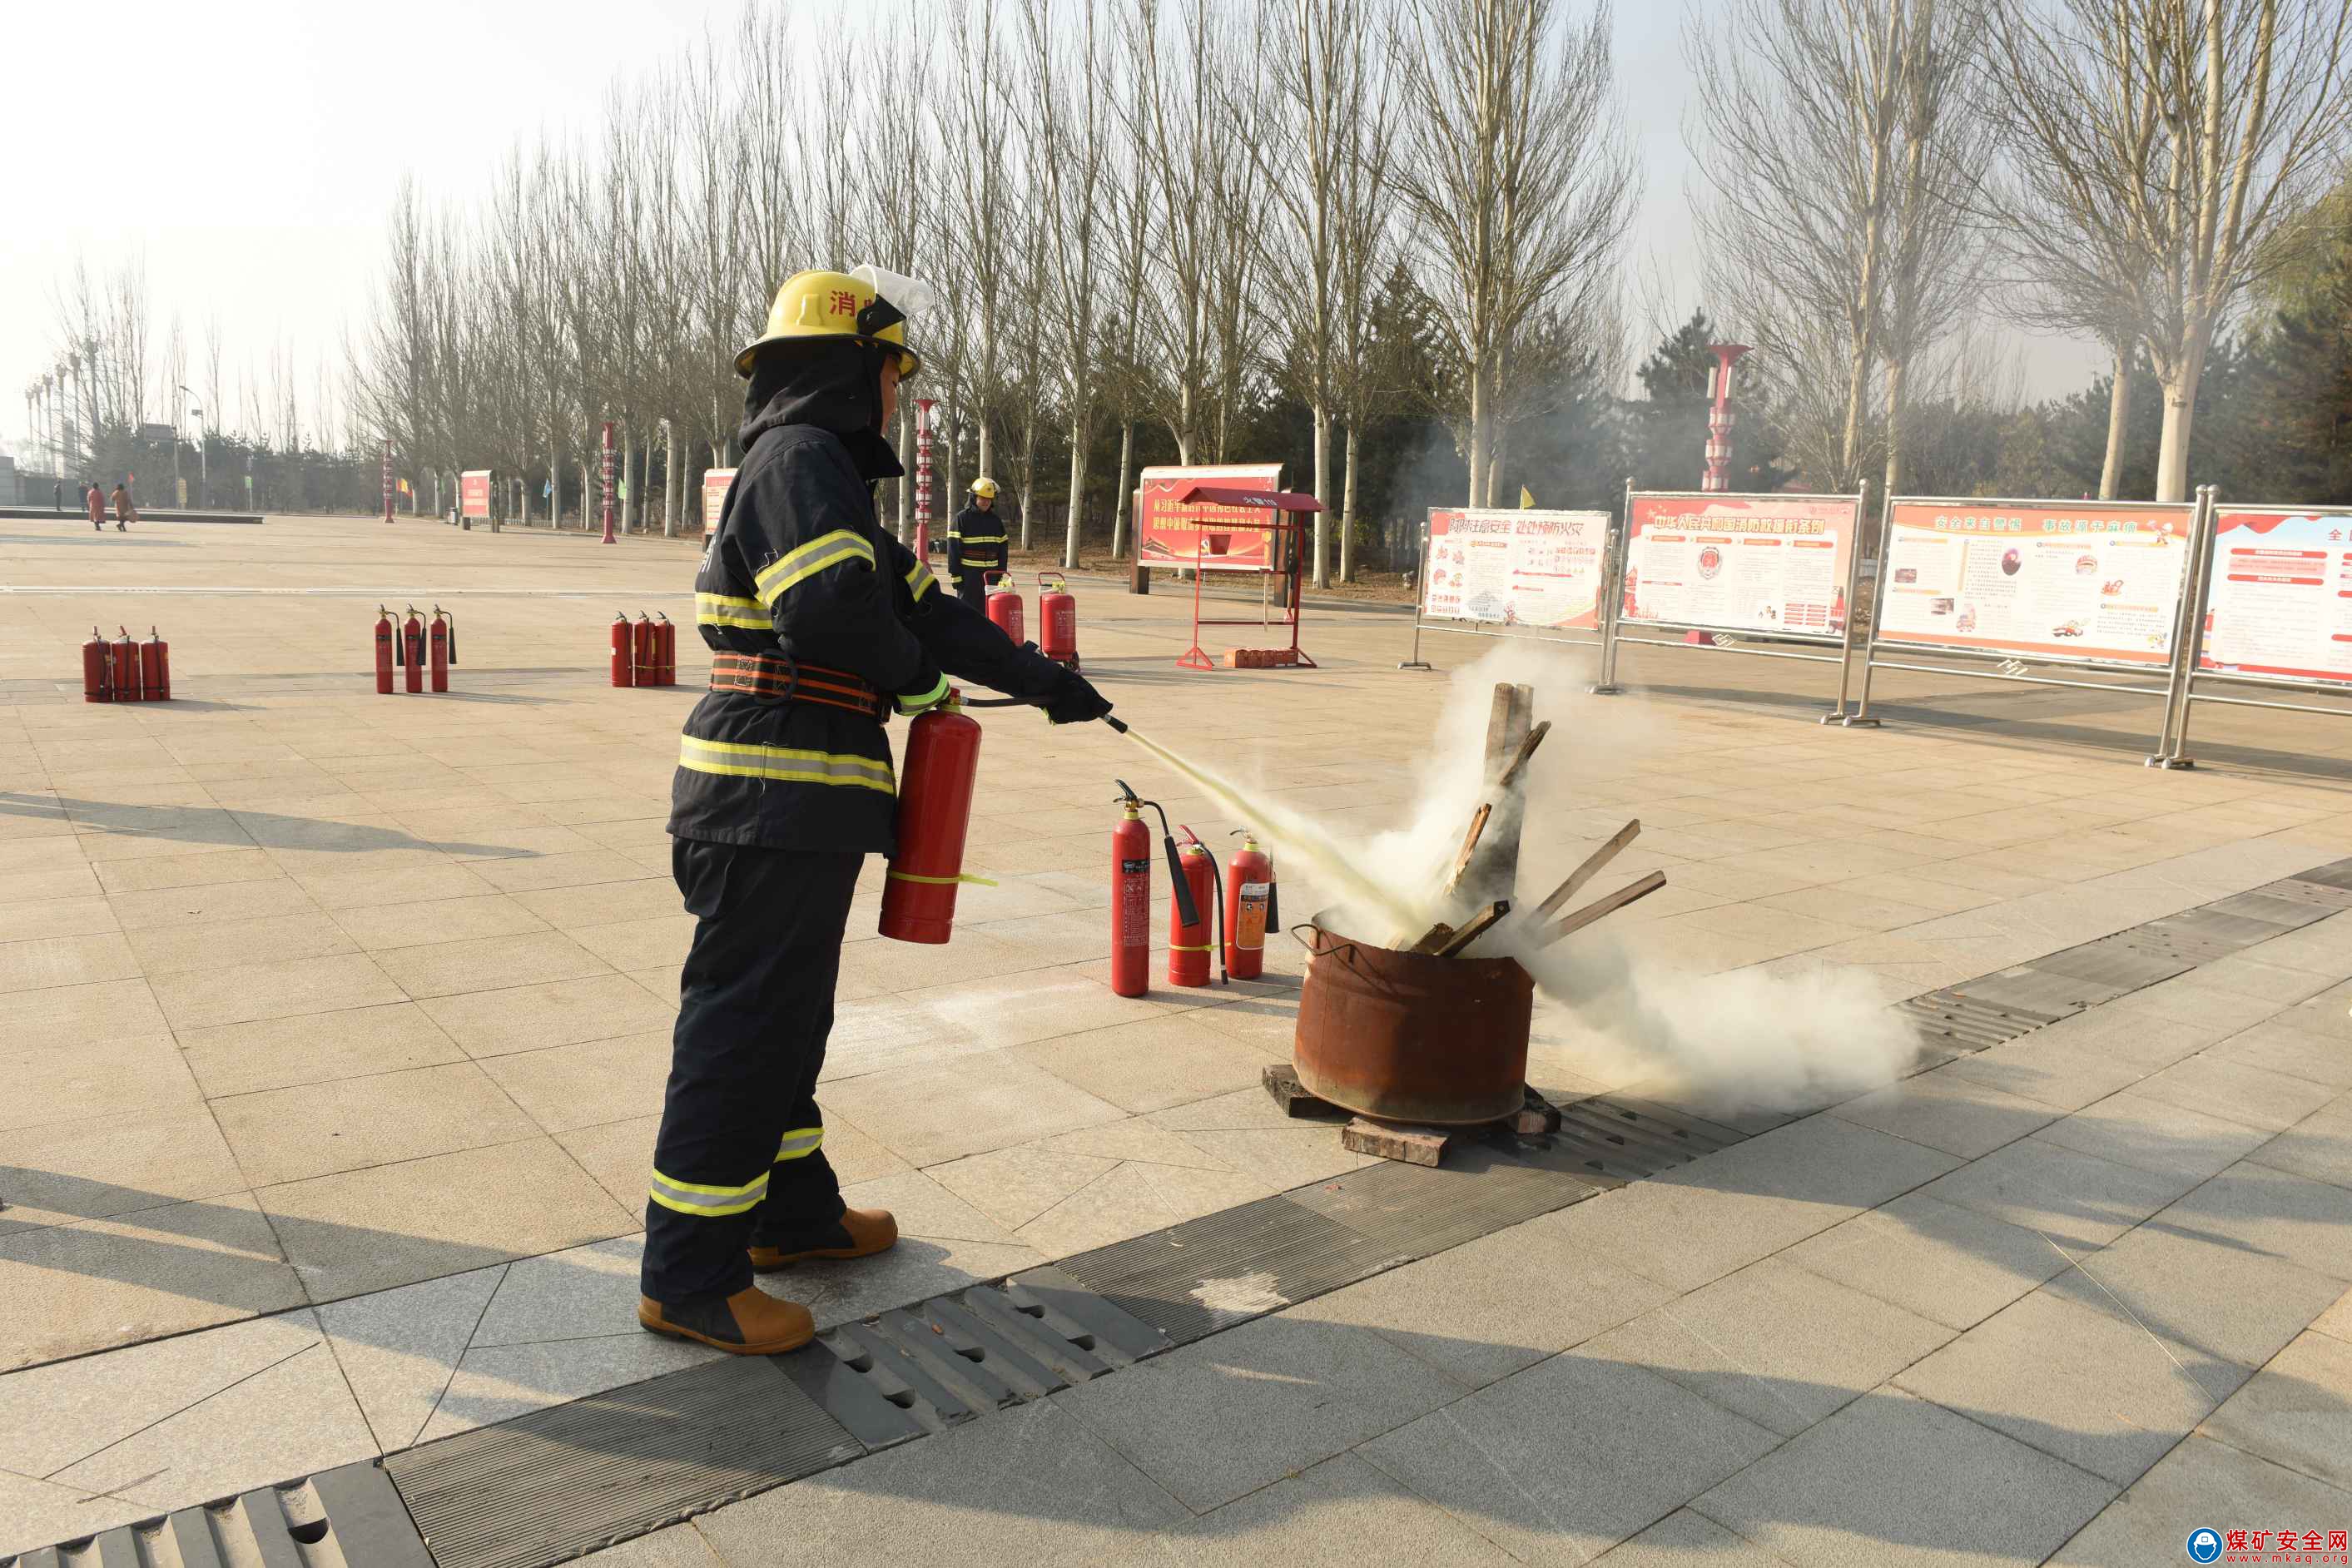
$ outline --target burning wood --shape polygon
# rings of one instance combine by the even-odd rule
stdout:
[[[1538,913],[1548,916],[1555,913],[1587,882],[1629,845],[1640,831],[1640,822],[1636,819],[1629,822],[1571,872],[1568,878],[1538,906]]]
[[[1537,949],[1549,946],[1607,915],[1664,887],[1666,879],[1663,871],[1653,871],[1638,880],[1580,909],[1543,929],[1538,934],[1534,944]]]
[[[1456,930],[1435,950],[1434,956],[1446,959],[1458,956],[1508,913],[1510,907],[1508,900],[1497,900],[1490,904]]]
[[[1451,872],[1444,884],[1444,892],[1450,896],[1460,883],[1470,864],[1493,811],[1492,803],[1482,803],[1476,809]]]

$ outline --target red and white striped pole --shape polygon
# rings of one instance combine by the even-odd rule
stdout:
[[[614,492],[615,455],[614,424],[607,420],[601,426],[601,462],[603,534],[601,543],[609,544],[616,542],[614,528]]]
[[[1709,438],[1706,446],[1706,466],[1701,487],[1706,492],[1728,491],[1728,464],[1731,455],[1730,435],[1735,420],[1728,408],[1733,365],[1751,350],[1746,345],[1726,343],[1708,345],[1718,363],[1710,373]]]
[[[930,412],[935,405],[935,400],[919,398],[917,402],[917,446],[914,551],[919,563],[927,563],[929,551],[929,528],[931,514],[932,474],[932,440]]]

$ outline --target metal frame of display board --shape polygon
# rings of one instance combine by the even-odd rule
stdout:
[[[1636,491],[1629,477],[1609,580],[1600,679],[1587,689],[1596,695],[1617,695],[1616,668],[1619,647],[1626,644],[1743,656],[1836,664],[1840,667],[1839,690],[1832,710],[1822,722],[1838,721],[1843,715],[1864,549],[1863,521],[1868,489],[1851,494],[1698,491]],[[1623,635],[1623,577],[1630,557],[1632,515],[1635,496],[1711,500],[1747,499],[1769,501],[1834,501],[1850,503],[1853,509],[1853,538],[1844,591],[1847,611],[1843,628],[1837,635],[1776,632],[1690,623],[1643,620],[1633,624],[1643,628],[1746,638],[1770,637],[1835,650],[1814,653],[1784,649],[1671,640]]]
[[[2023,498],[1889,496],[1883,504],[1878,552],[1879,580],[1863,659],[1861,689],[1853,714],[1824,718],[1849,727],[1878,727],[1881,721],[1868,712],[1874,669],[1885,668],[2029,685],[2072,688],[2165,698],[2168,715],[2180,672],[2180,654],[2187,634],[2187,616],[2202,573],[2200,542],[2210,531],[2211,487],[2201,487],[2194,503],[2138,503],[2111,500],[2072,501]],[[1993,660],[2004,668],[1975,669],[1947,664],[1927,664],[1880,658],[1883,601],[1892,579],[1889,560],[1893,506],[1899,503],[1938,504],[1979,508],[2014,505],[2049,511],[2090,508],[2189,506],[2190,510],[2185,573],[2172,633],[2173,659],[2163,665],[2136,665],[2109,660],[2037,654],[2026,656],[2000,649],[1979,649],[1904,640],[1889,646],[1935,658]],[[2025,673],[2032,665],[2124,676],[2138,671],[2165,672],[2165,684],[2150,687]],[[2158,753],[2147,759],[2149,766],[2161,765],[2161,736]]]
[[[2147,759],[2148,765],[2170,769],[2193,769],[2196,763],[2184,749],[2191,703],[2199,702],[2352,718],[2352,708],[2282,701],[2199,691],[2200,684],[2213,683],[2341,697],[2352,701],[2352,679],[2336,682],[2269,675],[2246,675],[2200,669],[2206,613],[2209,608],[2218,542],[2220,509],[2214,486],[2200,487],[2205,527],[2203,543],[2195,559],[2196,578],[2176,647],[2177,664],[2156,752]],[[2336,509],[2283,503],[2231,503],[2231,510],[2295,513],[2326,512]]]
[[[1449,618],[1431,619],[1423,615],[1424,597],[1427,592],[1431,531],[1425,517],[1420,526],[1419,557],[1414,584],[1412,641],[1411,657],[1398,665],[1399,669],[1432,670],[1434,667],[1421,658],[1421,638],[1424,629],[1456,635],[1486,637],[1506,641],[1528,641],[1558,646],[1601,647],[1603,629],[1552,631],[1531,627],[1517,631],[1500,629],[1502,623],[1457,621]],[[1604,582],[1612,582],[1610,562],[1616,550],[1618,529],[1613,526],[1604,535],[1602,574]]]

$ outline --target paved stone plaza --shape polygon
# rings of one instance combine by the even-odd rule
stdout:
[[[0,1555],[436,1438],[691,1365],[706,1355],[635,1327],[637,1233],[686,939],[662,828],[678,723],[707,667],[689,628],[677,689],[611,689],[604,653],[615,610],[691,618],[690,545],[282,516],[262,527],[152,523],[127,536],[0,525]],[[764,1493],[601,1555],[620,1564],[1363,1562],[1767,1565],[2179,1562],[2191,1529],[2352,1527],[2352,918],[2339,914],[1643,1182],[1258,1319],[1096,1383]],[[1681,972],[1851,970],[1892,1003],[2352,856],[2352,723],[2200,707],[2191,773],[2147,771],[2154,705],[2114,695],[1882,674],[1883,731],[1821,728],[1826,667],[1673,650],[1630,650],[1625,697],[1583,698],[1573,652],[1546,698],[1548,806],[1528,827],[1525,879],[1546,887],[1633,815],[1645,826],[1608,882],[1663,868],[1669,887],[1608,922],[1632,952]],[[1215,844],[1234,825],[1115,733],[990,712],[970,870],[954,943],[921,949],[875,938],[878,862],[855,910],[825,1084],[826,1148],[856,1203],[895,1209],[907,1237],[890,1256],[783,1279],[829,1325],[1354,1171],[1328,1125],[1285,1121],[1257,1083],[1288,1052],[1300,950],[1277,940],[1264,983],[1123,1001],[1105,985],[1109,800],[1124,777]],[[1181,673],[1190,596],[1076,582],[1087,669],[1136,728],[1362,837],[1400,820],[1448,677],[1400,671],[1411,622],[1377,607],[1309,609],[1314,671]],[[373,694],[369,637],[378,602],[455,611],[462,659],[446,697]],[[84,705],[76,650],[94,622],[171,640],[173,702]],[[1546,1007],[1529,1077],[1558,1100],[1622,1087]],[[1433,634],[1426,656],[1454,669],[1492,645]],[[1280,868],[1286,919],[1321,907],[1307,879]]]

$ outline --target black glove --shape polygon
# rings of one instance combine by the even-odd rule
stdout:
[[[1062,681],[1043,705],[1049,720],[1055,724],[1092,721],[1105,717],[1112,711],[1112,704],[1076,672],[1064,669]]]

